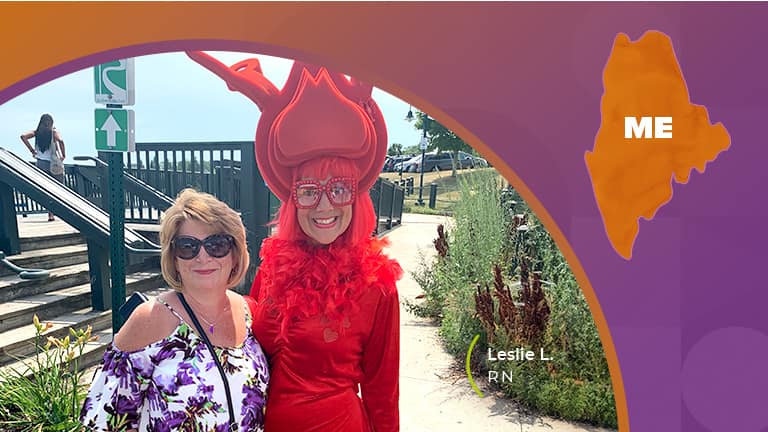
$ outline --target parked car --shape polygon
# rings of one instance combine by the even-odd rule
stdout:
[[[382,168],[382,172],[391,172],[394,164],[394,162],[391,156],[386,156],[385,161]]]
[[[418,156],[409,155],[411,156],[405,156],[403,157],[405,158],[398,162],[394,162],[392,166],[392,172],[400,172],[401,168],[403,172],[407,172],[406,166],[407,162]]]
[[[405,161],[395,164],[395,170],[399,172],[402,165],[402,172],[418,172],[417,168],[421,161],[421,155],[417,155]]]
[[[451,170],[453,167],[453,158],[451,153],[435,153],[425,154],[424,171],[432,171]],[[403,163],[403,171],[416,173],[421,171],[421,154]],[[459,163],[456,168],[461,169],[461,163]]]
[[[383,168],[383,172],[399,172],[399,165],[396,169],[397,164],[408,160],[414,156],[412,155],[397,155],[393,156],[387,156]]]
[[[483,168],[488,167],[488,162],[484,158],[472,155],[462,151],[458,151],[459,159],[462,163],[462,167]]]

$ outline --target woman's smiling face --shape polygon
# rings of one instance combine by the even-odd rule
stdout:
[[[346,231],[350,224],[352,219],[352,203],[337,207],[330,202],[329,198],[325,192],[321,192],[319,201],[316,207],[312,208],[297,208],[297,217],[299,225],[304,233],[315,243],[323,245],[327,245],[333,242]],[[329,175],[328,177],[322,180],[307,178],[301,180],[314,180],[325,186],[329,180],[334,177]]]
[[[233,254],[231,250],[225,257],[216,258],[209,255],[203,246],[194,258],[186,260],[176,257],[176,268],[179,274],[184,290],[201,290],[226,289],[234,264]],[[202,240],[215,233],[210,226],[200,221],[192,219],[183,222],[180,226],[176,237],[191,237]]]

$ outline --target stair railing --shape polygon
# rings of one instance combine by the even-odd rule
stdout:
[[[39,269],[28,269],[17,266],[10,262],[6,257],[4,252],[0,250],[0,264],[17,274],[19,278],[28,280],[33,279],[44,279],[49,277],[49,273],[47,270]]]

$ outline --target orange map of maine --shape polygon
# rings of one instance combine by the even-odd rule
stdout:
[[[626,34],[618,33],[604,71],[604,92],[601,102],[602,121],[592,152],[586,151],[585,158],[596,198],[610,243],[624,259],[631,259],[633,245],[638,234],[640,217],[650,220],[659,208],[672,199],[672,180],[686,184],[694,167],[703,174],[705,165],[730,146],[730,136],[722,124],[711,124],[705,107],[691,103],[686,84],[678,63],[669,37],[657,31],[648,31],[636,42],[631,42]],[[625,138],[625,117],[634,117],[636,126],[640,126],[642,117],[648,117],[644,134],[633,132],[630,138]],[[666,127],[656,127],[657,116],[669,123]]]

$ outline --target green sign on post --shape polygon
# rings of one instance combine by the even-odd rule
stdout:
[[[134,58],[128,58],[102,64],[94,67],[94,77],[95,103],[122,105],[134,105],[135,101],[135,97]]]
[[[95,109],[95,136],[96,150],[101,151],[130,152],[135,151],[135,146],[134,111],[122,109],[100,109]]]
[[[130,58],[97,65],[94,69],[94,79],[95,101],[102,104],[106,104],[107,108],[94,109],[96,150],[110,152],[107,156],[108,168],[110,229],[110,257],[112,318],[113,334],[117,333],[124,321],[118,312],[125,299],[125,261],[124,228],[125,209],[123,182],[123,156],[120,152],[135,152],[135,143],[134,114],[132,110],[122,109],[122,105],[133,105],[135,97],[134,82],[134,59]]]

